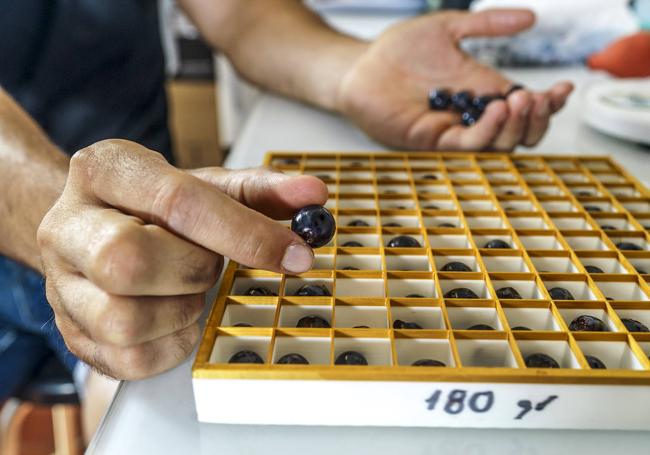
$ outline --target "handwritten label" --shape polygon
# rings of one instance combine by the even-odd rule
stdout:
[[[425,401],[428,411],[432,411],[441,410],[447,414],[452,415],[458,415],[468,411],[479,414],[483,413],[487,413],[492,409],[496,399],[494,392],[489,390],[485,391],[470,392],[464,389],[454,389],[447,392],[438,389],[433,392]],[[550,395],[545,399],[536,403],[528,399],[522,399],[517,401],[516,406],[520,409],[514,408],[513,420],[522,420],[530,411],[542,412],[554,401],[558,399],[558,395]]]

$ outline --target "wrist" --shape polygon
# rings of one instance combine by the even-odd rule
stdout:
[[[328,48],[323,59],[319,54],[317,61],[310,68],[309,76],[311,95],[311,101],[324,109],[344,114],[344,105],[341,101],[341,94],[345,79],[355,66],[357,61],[366,51],[370,44],[345,36],[339,36],[340,40]]]
[[[40,225],[46,215],[62,194],[66,183],[69,167],[69,157],[53,145],[49,144],[48,151],[34,162],[25,178],[25,186],[21,192],[34,194],[30,207],[23,207],[22,216],[24,227],[14,234],[17,241],[15,243],[17,251],[13,254],[17,259],[33,268],[42,272],[42,267],[40,247],[37,240],[37,233]],[[25,201],[25,197],[18,194],[16,200]]]

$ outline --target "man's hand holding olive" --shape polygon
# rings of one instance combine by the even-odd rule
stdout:
[[[320,180],[309,176],[290,177],[265,169],[233,171],[217,168],[183,171],[171,166],[158,154],[129,141],[110,140],[101,142],[80,151],[71,159],[69,175],[62,195],[44,218],[38,230],[38,238],[46,279],[47,297],[55,312],[56,323],[72,352],[103,373],[121,379],[139,379],[164,371],[178,364],[191,352],[199,337],[198,321],[204,306],[205,292],[214,285],[222,269],[224,255],[249,266],[282,272],[298,273],[311,269],[313,253],[300,237],[270,218],[288,218],[301,207],[311,204],[325,204],[328,189]]]

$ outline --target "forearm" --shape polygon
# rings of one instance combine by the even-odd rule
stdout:
[[[202,0],[182,0],[185,9],[211,45],[222,50],[245,78],[262,87],[332,110],[336,109],[336,100],[340,82],[346,72],[366,47],[366,43],[338,33],[331,29],[315,14],[303,6],[301,2],[294,0],[224,0],[217,2]]]
[[[37,229],[44,215],[62,192],[67,174],[68,158],[51,143],[45,134],[29,116],[1,87],[0,90],[0,254],[14,258],[37,270],[41,268],[36,238]]]

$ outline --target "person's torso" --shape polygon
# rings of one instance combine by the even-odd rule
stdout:
[[[62,149],[69,153],[102,139],[117,137],[137,141],[170,157],[170,147],[164,86],[164,60],[160,39],[156,0],[1,0],[0,5],[0,85],[14,97],[36,120]]]

